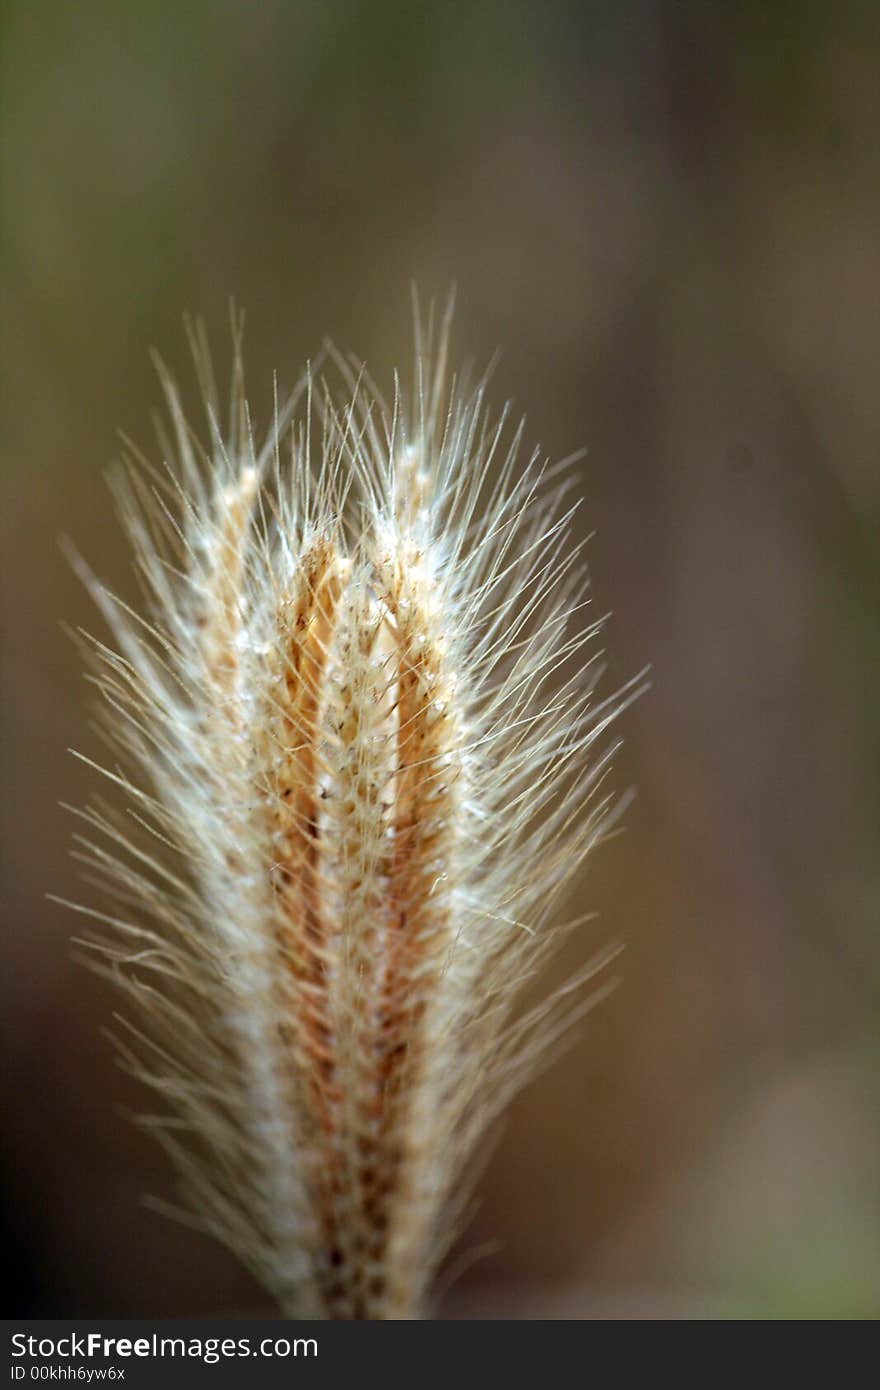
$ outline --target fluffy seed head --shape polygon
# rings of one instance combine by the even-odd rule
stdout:
[[[610,803],[599,789],[612,749],[593,749],[632,691],[598,702],[580,547],[570,539],[572,471],[520,456],[522,431],[486,414],[484,388],[447,384],[447,318],[437,338],[417,330],[416,380],[409,399],[396,386],[390,409],[345,358],[333,357],[347,403],[307,375],[258,448],[246,409],[238,327],[229,428],[223,430],[202,333],[191,335],[207,404],[207,445],[199,444],[173,381],[160,365],[170,428],[160,469],[133,455],[115,481],[120,510],[134,548],[144,601],[137,613],[87,576],[116,641],[90,645],[115,760],[104,772],[125,805],[88,807],[78,850],[116,907],[84,909],[103,926],[87,945],[139,1008],[118,1042],[127,1065],[156,1095],[158,1112],[142,1119],[172,1156],[180,1180],[181,1216],[231,1247],[289,1312],[300,1316],[401,1317],[417,1315],[467,1204],[466,1161],[491,1122],[584,1005],[583,991],[571,990],[524,1012],[519,995],[566,932],[554,922],[561,891],[608,823]]]

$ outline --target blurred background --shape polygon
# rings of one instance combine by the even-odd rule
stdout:
[[[598,854],[577,894],[600,914],[567,963],[613,936],[626,939],[622,987],[587,1021],[576,1047],[514,1105],[480,1189],[482,1205],[463,1247],[500,1242],[438,1300],[442,1316],[868,1316],[880,1314],[880,903],[878,693],[880,454],[880,8],[872,1],[719,4],[664,0],[420,4],[407,0],[189,0],[188,4],[7,0],[2,6],[2,615],[4,1246],[13,1253],[19,1315],[181,1316],[260,1308],[261,1295],[228,1255],[140,1206],[141,1193],[170,1191],[165,1164],[122,1114],[139,1103],[101,1035],[117,999],[69,959],[75,921],[43,894],[82,895],[68,853],[71,825],[57,801],[84,802],[95,781],[65,750],[97,751],[78,654],[58,623],[99,625],[57,544],[66,533],[105,580],[130,593],[129,565],[103,477],[121,429],[152,451],[153,346],[178,370],[196,410],[181,314],[203,314],[223,362],[231,294],[246,311],[248,385],[265,423],[274,368],[290,383],[327,334],[364,357],[380,381],[411,362],[410,280],[426,299],[459,287],[454,352],[482,364],[500,347],[493,395],[528,413],[528,438],[557,457],[583,445],[584,519],[597,606],[608,611],[609,684],[651,663],[653,691],[626,715],[617,786],[638,788],[623,834]]]

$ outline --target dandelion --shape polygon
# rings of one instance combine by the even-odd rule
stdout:
[[[207,445],[199,444],[173,380],[160,364],[168,421],[160,469],[132,450],[114,484],[144,597],[139,613],[83,572],[114,637],[87,643],[114,761],[101,770],[122,803],[83,809],[77,853],[114,906],[79,908],[99,924],[83,944],[137,1007],[116,1040],[124,1063],[154,1094],[157,1111],[140,1119],[166,1149],[179,1176],[179,1206],[168,1209],[232,1249],[291,1316],[400,1319],[423,1315],[432,1280],[468,1210],[470,1156],[503,1107],[594,997],[583,990],[612,954],[593,959],[569,988],[526,1010],[522,993],[574,925],[556,922],[564,888],[608,825],[613,804],[602,786],[613,750],[602,737],[635,688],[599,702],[582,553],[571,537],[573,470],[540,457],[520,462],[523,428],[486,412],[484,384],[448,383],[448,314],[438,334],[417,326],[416,380],[409,400],[396,382],[390,407],[349,360],[333,355],[347,403],[308,374],[258,447],[246,403],[238,322],[230,418],[225,430],[202,330],[190,331],[207,407]]]

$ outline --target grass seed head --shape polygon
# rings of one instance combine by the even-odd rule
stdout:
[[[556,921],[563,889],[608,824],[606,729],[633,691],[599,702],[581,550],[571,539],[573,471],[520,455],[523,431],[486,413],[484,381],[471,391],[447,379],[448,316],[437,335],[417,329],[417,373],[411,398],[397,386],[389,408],[346,360],[333,356],[346,400],[307,376],[258,448],[244,395],[239,326],[228,429],[223,429],[203,335],[191,335],[207,406],[208,442],[199,443],[170,375],[159,365],[170,425],[160,469],[132,454],[116,478],[117,501],[133,547],[144,602],[137,613],[86,576],[115,638],[90,650],[114,762],[105,772],[123,804],[86,809],[79,850],[115,907],[85,909],[100,925],[87,941],[94,960],[126,990],[136,1016],[118,1039],[124,1061],[155,1095],[159,1112],[142,1120],[168,1150],[179,1176],[180,1214],[233,1249],[291,1315],[357,1318],[417,1317],[468,1202],[467,1160],[495,1117],[582,1007],[583,991],[563,992],[524,1012],[520,995],[566,932]]]

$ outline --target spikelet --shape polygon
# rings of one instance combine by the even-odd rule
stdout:
[[[89,638],[114,763],[103,771],[125,803],[82,810],[78,853],[115,908],[81,908],[101,925],[84,943],[138,1009],[116,1039],[127,1067],[156,1094],[157,1112],[141,1119],[168,1151],[179,1176],[180,1216],[230,1247],[292,1316],[389,1319],[418,1316],[469,1200],[466,1160],[508,1100],[585,1005],[582,984],[608,962],[594,959],[568,991],[525,1012],[519,998],[567,929],[552,925],[563,888],[607,826],[612,803],[600,787],[613,749],[592,751],[635,687],[603,703],[594,700],[596,658],[586,652],[600,625],[581,623],[587,590],[579,547],[571,541],[570,467],[518,462],[522,432],[486,415],[484,387],[447,386],[448,314],[436,342],[417,325],[416,383],[409,405],[397,387],[391,410],[341,357],[334,360],[348,395],[344,409],[307,377],[257,449],[245,402],[238,326],[229,428],[223,433],[203,334],[191,334],[208,412],[209,447],[198,444],[171,377],[159,365],[171,429],[162,470],[133,455],[115,482],[120,511],[135,551],[145,608],[138,614],[85,574],[115,638],[115,649]]]

